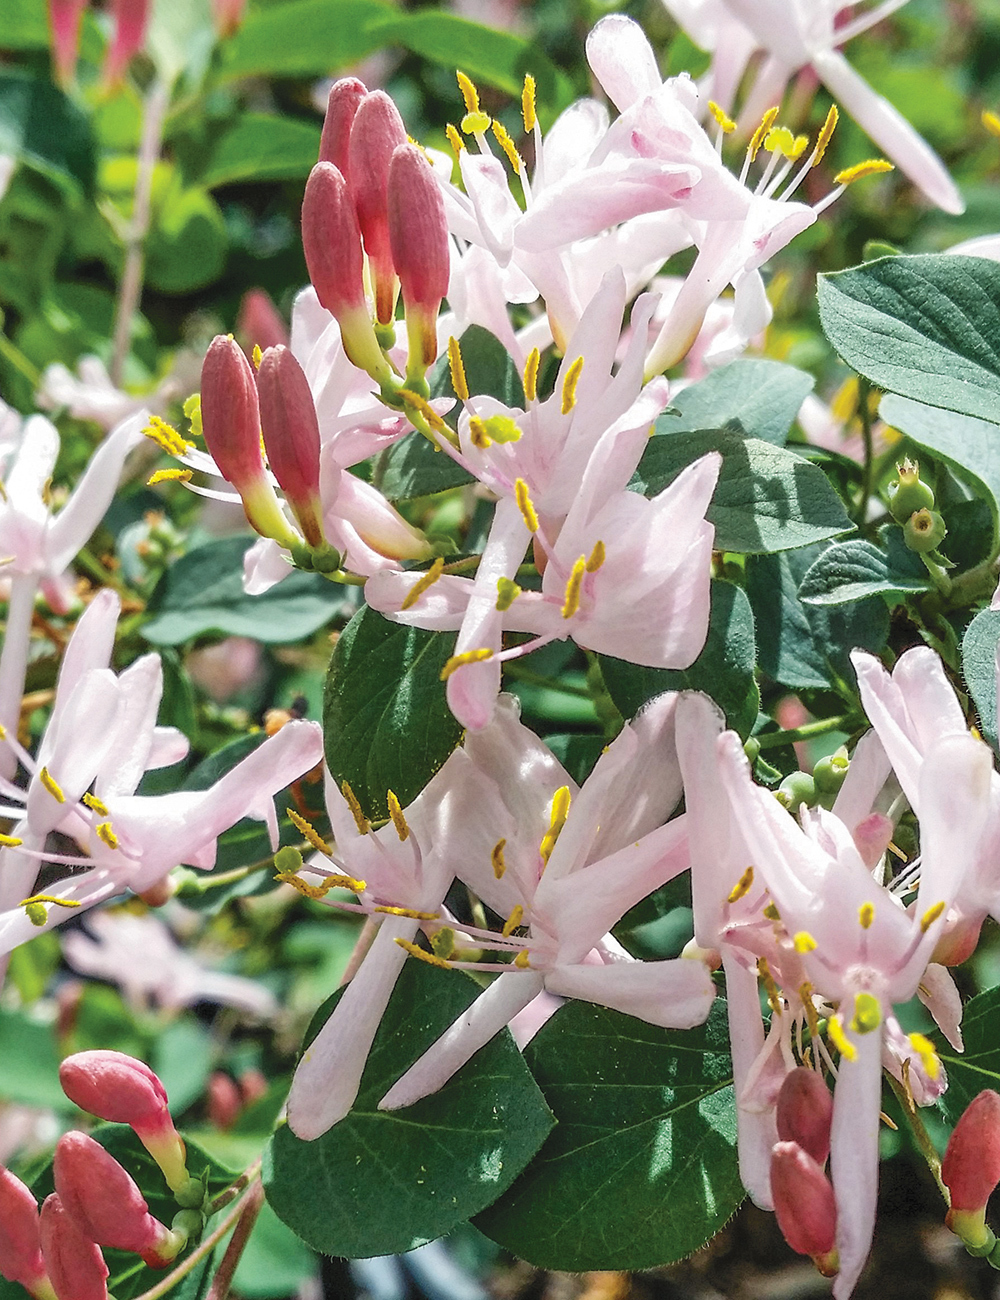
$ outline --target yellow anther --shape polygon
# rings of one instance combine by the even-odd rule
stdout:
[[[819,1037],[819,1020],[813,1000],[814,989],[810,982],[806,981],[799,986],[798,993],[811,1035],[814,1039]]]
[[[524,914],[524,908],[519,904],[513,908],[506,921],[503,927],[502,933],[504,937],[510,937],[513,933],[522,923]]]
[[[0,847],[5,847],[16,848],[23,844],[23,839],[18,837],[0,833]]]
[[[311,846],[327,856],[332,858],[332,850],[311,824],[302,816],[291,808],[286,808],[286,813],[293,824]]]
[[[387,790],[387,803],[390,816],[400,842],[404,841],[409,837],[410,831],[400,804],[397,798],[392,790]]]
[[[859,923],[863,929],[868,930],[873,923],[875,915],[875,910],[874,906],[870,901],[861,905],[859,909]]]
[[[754,867],[749,865],[739,879],[737,883],[729,893],[727,901],[731,904],[735,903],[746,895],[752,887],[754,878]]]
[[[537,382],[540,360],[539,348],[534,347],[526,359],[523,375],[523,385],[526,399],[529,403],[535,401],[537,397]]]
[[[325,877],[320,885],[311,885],[295,872],[280,872],[273,876],[275,880],[289,885],[302,895],[315,901],[322,900],[332,888],[344,888],[356,893],[362,893],[366,888],[366,882],[341,874],[332,874]]]
[[[530,965],[530,955],[528,950],[522,950],[514,960],[513,965],[519,969],[528,969]]]
[[[815,950],[817,947],[817,943],[811,934],[805,931],[797,932],[792,940],[796,951],[800,954],[805,954]]]
[[[181,436],[179,432],[159,416],[151,415],[148,425],[144,428],[143,433],[169,454],[176,456],[183,456],[194,444]]]
[[[765,138],[773,125],[779,110],[777,105],[765,111],[760,123],[749,142],[747,152],[751,161],[755,159]]]
[[[459,89],[462,95],[467,113],[475,113],[480,111],[480,103],[477,88],[469,77],[462,71],[456,69],[456,77]]]
[[[781,153],[788,158],[794,146],[794,137],[789,128],[782,126],[771,127],[763,141],[763,148],[770,153]]]
[[[456,947],[455,942],[455,932],[453,928],[444,925],[430,936],[430,941],[433,953],[440,959],[446,961],[454,955]]]
[[[456,671],[463,666],[482,662],[491,658],[494,653],[493,648],[484,647],[455,655],[448,659],[440,674],[440,680],[445,681]]]
[[[61,804],[66,802],[66,798],[61,788],[49,772],[47,767],[43,766],[38,773],[39,780],[48,793],[59,803]]]
[[[97,835],[110,849],[114,850],[118,848],[119,842],[117,837],[114,832],[110,821],[104,821],[97,824],[95,829]]]
[[[486,450],[493,443],[487,431],[485,422],[479,416],[469,416],[469,428],[470,440],[475,447],[480,450]]]
[[[470,395],[459,341],[455,337],[450,337],[448,343],[448,357],[452,386],[458,398],[464,402],[469,400]]]
[[[176,481],[185,482],[190,481],[193,475],[193,471],[189,469],[170,468],[155,471],[147,481],[147,486],[153,486],[159,483]]]
[[[571,795],[568,786],[563,786],[556,791],[553,797],[550,818],[550,825],[540,844],[540,853],[543,864],[547,864],[554,848],[559,835],[567,819],[571,801]]]
[[[522,92],[522,114],[525,130],[528,134],[533,131],[537,121],[536,106],[536,91],[535,80],[531,74],[525,74]]]
[[[873,1032],[881,1024],[881,1009],[878,1001],[872,994],[865,992],[860,992],[855,995],[855,1009],[851,1025],[852,1031],[863,1034]]]
[[[445,969],[451,969],[447,961],[421,948],[417,944],[397,936],[394,941],[410,955],[430,965]]]
[[[942,900],[928,909],[921,918],[921,929],[924,934],[930,927],[943,913],[947,904]]]
[[[400,390],[398,395],[404,403],[413,406],[424,418],[434,431],[449,434],[450,430],[444,421],[424,397],[410,389],[405,388]]]
[[[883,174],[894,170],[894,165],[884,159],[868,159],[843,170],[834,177],[836,184],[847,186],[861,179],[874,175]]]
[[[439,556],[434,561],[430,567],[412,586],[401,604],[401,609],[406,610],[412,607],[423,593],[436,583],[441,576],[444,566],[444,559]]]
[[[494,119],[492,126],[493,132],[501,148],[507,157],[515,173],[520,175],[524,169],[524,164],[509,134],[501,123]]]
[[[509,578],[502,577],[497,580],[498,594],[496,604],[496,609],[501,612],[508,610],[516,598],[520,595],[522,590],[518,584]]]
[[[19,906],[26,907],[33,904],[53,904],[68,908],[77,908],[81,906],[81,901],[66,899],[41,893],[30,896],[20,902]]]
[[[5,740],[7,735],[6,728],[0,725],[0,740]]]
[[[857,1049],[849,1040],[843,1030],[842,1019],[839,1015],[830,1018],[827,1023],[827,1031],[829,1039],[844,1059],[852,1061],[857,1060]]]
[[[110,815],[107,806],[96,796],[89,792],[82,795],[82,802],[89,808],[100,816],[106,818]]]
[[[839,111],[836,105],[832,105],[818,136],[816,145],[812,156],[811,165],[815,167],[822,161],[833,135],[839,119]]]
[[[773,902],[769,902],[763,909],[763,914],[765,918],[773,922],[780,922],[780,914]]]
[[[586,568],[586,557],[581,555],[575,563],[566,584],[563,607],[561,611],[563,619],[569,619],[576,615],[580,606],[582,586]]]
[[[526,526],[531,533],[535,533],[539,526],[539,520],[530,496],[527,484],[521,477],[515,480],[515,499]]]
[[[372,910],[377,913],[382,913],[422,921],[431,921],[439,919],[439,913],[423,911],[388,905],[377,905]]]
[[[598,571],[604,564],[606,557],[606,550],[604,542],[598,539],[595,543],[590,555],[587,560],[585,565],[587,573],[593,573]]]
[[[255,344],[252,351],[252,362],[255,369],[259,370],[263,358],[263,354],[259,344]]]
[[[984,110],[981,116],[982,125],[993,135],[1000,137],[1000,116],[989,110]]]
[[[566,372],[562,389],[561,413],[565,415],[570,414],[576,403],[576,391],[579,379],[583,369],[584,359],[580,355],[570,366]]]
[[[911,1033],[908,1037],[913,1048],[920,1058],[926,1072],[932,1081],[936,1081],[940,1075],[941,1069],[940,1060],[930,1040],[920,1033]]]
[[[736,122],[727,115],[720,105],[715,102],[710,100],[708,103],[708,109],[711,115],[724,133],[728,135],[735,131],[737,126]]]
[[[188,397],[183,404],[183,413],[190,423],[192,435],[203,437],[203,431],[200,393],[195,393]]]
[[[459,155],[466,147],[458,130],[452,123],[447,123],[445,129],[447,138],[455,154]]]
[[[796,161],[805,151],[809,143],[809,138],[805,135],[800,135],[795,137],[790,151],[786,155],[790,161]]]
[[[522,430],[515,420],[509,416],[497,414],[486,419],[484,423],[485,430],[490,440],[501,444],[515,442],[521,438]]]
[[[488,114],[480,111],[467,113],[461,120],[461,130],[467,134],[479,135],[488,130],[491,124],[491,119]]]
[[[359,834],[367,835],[370,829],[370,823],[364,814],[360,804],[349,783],[345,779],[341,786],[341,791],[354,819]]]
[[[506,869],[504,850],[506,843],[506,839],[502,837],[494,846],[491,852],[491,863],[496,880],[502,879]]]
[[[764,985],[767,995],[768,1002],[774,1015],[782,1015],[784,1011],[784,1005],[775,980],[771,972],[769,963],[766,958],[760,957],[757,963],[758,976]]]

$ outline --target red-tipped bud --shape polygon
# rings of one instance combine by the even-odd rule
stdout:
[[[349,139],[349,183],[366,252],[368,256],[375,295],[376,319],[382,325],[392,323],[395,309],[396,279],[389,236],[387,187],[390,163],[395,149],[406,142],[406,131],[399,113],[390,97],[382,91],[373,91],[365,97],[355,115]]]
[[[789,1072],[780,1089],[776,1104],[776,1121],[779,1138],[784,1142],[795,1142],[822,1167],[829,1154],[833,1107],[832,1095],[820,1076],[814,1071],[803,1066]]]
[[[82,1132],[72,1131],[62,1135],[56,1147],[54,1161],[55,1187],[63,1206],[81,1232],[101,1246],[139,1254],[150,1267],[163,1267],[173,1259],[181,1245],[167,1227],[153,1217],[139,1188],[125,1169],[98,1143]]]
[[[43,1202],[40,1217],[40,1231],[42,1250],[49,1277],[58,1300],[108,1300],[107,1283],[108,1270],[100,1248],[83,1234],[62,1204],[58,1194],[54,1193]]]
[[[989,1239],[989,1230],[985,1225],[985,1210],[990,1196],[1000,1181],[1000,1095],[992,1090],[984,1090],[973,1099],[960,1118],[951,1136],[942,1162],[941,1176],[951,1195],[951,1207],[946,1220],[949,1227],[969,1245],[979,1246]]]
[[[289,344],[289,331],[271,296],[263,288],[254,288],[243,293],[236,324],[236,336],[248,357],[252,354],[254,347],[258,347],[263,351],[270,347]]]
[[[115,25],[113,38],[108,50],[103,71],[103,81],[106,86],[116,86],[123,80],[130,60],[143,47],[150,16],[151,0],[114,0],[113,7]]]
[[[320,451],[320,431],[311,389],[302,368],[287,347],[273,347],[264,352],[257,378],[264,441],[270,467],[278,481],[309,545],[315,547],[323,543],[319,489]]]
[[[235,1122],[243,1108],[243,1100],[236,1084],[229,1075],[217,1070],[210,1076],[208,1084],[208,1116],[212,1124],[223,1130],[229,1129]]]
[[[349,176],[349,143],[351,128],[358,108],[368,92],[363,82],[353,77],[344,77],[335,82],[330,90],[319,150],[318,160],[332,163],[346,180]]]
[[[778,1224],[789,1246],[798,1253],[811,1256],[823,1276],[832,1276],[837,1270],[835,1246],[836,1210],[833,1187],[817,1162],[795,1142],[783,1141],[773,1147],[771,1163],[771,1187]]]
[[[390,164],[388,186],[388,218],[392,256],[402,289],[406,312],[410,353],[408,375],[421,377],[437,356],[436,320],[441,301],[448,291],[450,252],[447,223],[440,187],[431,167],[420,148],[406,143],[395,150]]]
[[[212,0],[212,6],[213,20],[216,32],[220,39],[225,39],[234,35],[242,23],[246,6],[246,0]]]
[[[160,1167],[173,1191],[187,1182],[186,1155],[183,1140],[175,1129],[169,1112],[166,1092],[157,1076],[142,1062],[118,1052],[103,1050],[94,1050],[75,1054],[62,1061],[59,1073],[61,1086],[69,1099],[82,1109],[107,1121],[129,1124]]]
[[[0,1274],[9,1281],[19,1283],[35,1295],[42,1296],[48,1281],[41,1248],[39,1214],[36,1200],[29,1188],[5,1168],[0,1165]]]
[[[65,87],[73,83],[79,50],[81,19],[88,0],[49,0],[48,9],[55,74],[60,84]]]

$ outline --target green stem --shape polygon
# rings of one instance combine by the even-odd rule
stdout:
[[[234,1180],[232,1184],[210,1202],[206,1208],[206,1213],[209,1218],[229,1204],[258,1177],[261,1169],[261,1160],[258,1159]]]
[[[156,1285],[135,1299],[138,1300],[157,1300],[167,1294],[203,1260],[239,1221],[245,1209],[245,1204],[252,1193],[248,1193],[244,1198],[223,1221],[187,1258]]]
[[[886,1071],[885,1075],[906,1117],[918,1146],[938,1187],[947,1206],[951,1205],[950,1193],[941,1176],[941,1160],[928,1134],[909,1090],[902,1085]]]
[[[753,738],[758,742],[761,751],[799,742],[836,731],[851,731],[849,715],[841,715],[815,721],[794,729],[762,734]]]
[[[592,695],[588,689],[559,681],[534,672],[517,664],[509,663],[505,665],[505,675],[524,683],[554,690],[574,696],[590,699]]]
[[[872,493],[874,452],[872,423],[869,402],[872,385],[863,377],[859,377],[858,400],[858,412],[861,423],[864,452],[860,496],[855,513],[855,521],[860,528],[865,526],[868,502]]]
[[[42,374],[15,345],[0,331],[0,355],[30,383],[33,391],[39,384]]]

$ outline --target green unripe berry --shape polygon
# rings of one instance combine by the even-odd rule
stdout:
[[[303,543],[294,545],[290,549],[290,551],[293,563],[297,568],[308,571],[312,571],[314,567],[313,551],[310,547]]]
[[[811,806],[816,803],[817,795],[814,779],[810,774],[800,771],[796,771],[785,777],[781,783],[775,796],[789,812],[795,813],[802,805]]]
[[[204,1218],[201,1212],[195,1208],[183,1208],[174,1217],[171,1224],[171,1230],[190,1241],[200,1236],[204,1226]],[[204,1188],[202,1188],[202,1200],[204,1200]]]
[[[926,554],[934,550],[947,535],[947,528],[941,515],[929,509],[922,509],[913,513],[907,520],[903,527],[905,545],[917,553]]]
[[[342,558],[340,552],[334,547],[325,541],[321,546],[314,548],[312,554],[312,568],[321,573],[330,573],[335,572],[340,568]]]
[[[755,763],[760,751],[760,743],[755,737],[751,737],[743,744],[744,752],[751,765]]]
[[[889,485],[888,492],[890,511],[897,523],[904,524],[916,512],[924,510],[934,510],[935,498],[932,488],[920,479],[918,466],[905,459],[897,468],[898,480]]]
[[[201,1179],[191,1177],[175,1193],[176,1200],[182,1206],[185,1211],[195,1211],[200,1209],[204,1202],[207,1189]]]
[[[819,760],[814,767],[813,776],[817,791],[821,794],[834,794],[838,793],[846,777],[849,767],[849,760],[843,753],[835,753]]]

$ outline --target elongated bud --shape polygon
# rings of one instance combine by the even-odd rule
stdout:
[[[150,16],[151,0],[114,0],[113,9],[115,24],[113,39],[107,53],[102,78],[105,86],[112,87],[121,84],[131,58],[143,47]]]
[[[419,148],[406,143],[395,150],[390,163],[388,182],[388,218],[392,257],[401,284],[405,307],[409,344],[408,379],[421,378],[437,356],[437,315],[448,288],[450,261],[449,237],[442,194],[432,168]]]
[[[240,493],[248,521],[263,536],[273,538],[285,546],[299,545],[299,540],[285,518],[265,470],[260,443],[261,426],[257,389],[253,371],[242,350],[232,337],[218,335],[209,347],[202,367],[201,415],[205,442],[220,472]]]
[[[40,1300],[52,1295],[41,1249],[39,1211],[35,1197],[28,1187],[5,1168],[0,1165],[0,1274],[9,1281],[19,1283]]]
[[[246,6],[246,0],[212,0],[212,7],[213,21],[217,35],[221,39],[229,38],[236,33],[242,23]]]
[[[946,1218],[947,1226],[971,1247],[982,1247],[990,1243],[991,1234],[985,1223],[986,1206],[990,1196],[1000,1181],[1000,1095],[992,1090],[984,1090],[973,1099],[960,1118],[950,1138],[942,1163],[941,1176],[951,1195],[951,1207]]]
[[[49,0],[48,8],[54,68],[57,81],[65,88],[73,82],[79,50],[82,15],[88,0]]]
[[[796,1143],[822,1167],[829,1155],[833,1105],[831,1093],[819,1075],[815,1071],[799,1066],[788,1073],[779,1092],[776,1105],[776,1121],[779,1138],[783,1141]]]
[[[264,353],[258,372],[257,381],[264,441],[270,467],[278,481],[309,545],[317,548],[323,541],[319,487],[320,455],[320,431],[311,389],[302,368],[287,347],[271,347]]]
[[[905,458],[897,467],[897,480],[889,485],[888,492],[890,511],[897,523],[904,524],[914,512],[924,510],[933,510],[935,503],[934,493],[930,486],[920,479],[918,465]]]
[[[108,1270],[99,1246],[83,1234],[63,1205],[57,1193],[52,1193],[43,1203],[40,1215],[40,1232],[42,1251],[48,1274],[58,1300],[108,1300],[107,1284]]]
[[[243,1109],[243,1100],[235,1082],[227,1073],[216,1071],[209,1077],[207,1093],[207,1104],[208,1116],[212,1124],[223,1130],[231,1128]]]
[[[189,1181],[184,1142],[175,1129],[169,1112],[166,1092],[157,1076],[142,1062],[118,1052],[102,1049],[73,1054],[61,1063],[59,1073],[61,1086],[69,1099],[82,1109],[106,1121],[129,1124],[161,1169],[169,1185],[175,1192]]]
[[[396,106],[384,91],[374,91],[367,95],[357,109],[351,130],[349,144],[349,184],[370,268],[375,297],[375,314],[378,324],[389,325],[395,316],[396,279],[389,236],[387,187],[390,162],[395,149],[406,142],[406,131]]]
[[[333,164],[320,161],[311,171],[305,190],[302,211],[302,240],[309,276],[321,304],[336,317],[340,325],[345,352],[354,365],[366,371],[381,384],[392,382],[392,371],[382,352],[375,335],[364,290],[364,258],[359,227],[353,201],[343,176]]]
[[[773,1148],[771,1162],[771,1187],[778,1224],[789,1246],[798,1253],[811,1256],[823,1276],[834,1276],[838,1267],[835,1248],[836,1210],[833,1187],[817,1162],[794,1141],[781,1141]]]
[[[137,1253],[150,1267],[163,1267],[173,1259],[183,1244],[167,1227],[152,1216],[139,1188],[125,1169],[97,1142],[82,1132],[72,1131],[61,1136],[56,1146],[54,1161],[55,1187],[63,1206],[81,1232],[103,1247]]]
[[[263,351],[270,347],[289,344],[289,331],[271,296],[263,288],[252,288],[245,292],[241,301],[236,323],[236,336],[247,355],[252,356],[254,347],[258,347]]]
[[[349,180],[349,144],[351,129],[358,108],[368,92],[363,82],[353,77],[345,77],[336,81],[330,89],[317,160],[332,163],[345,179]]]

